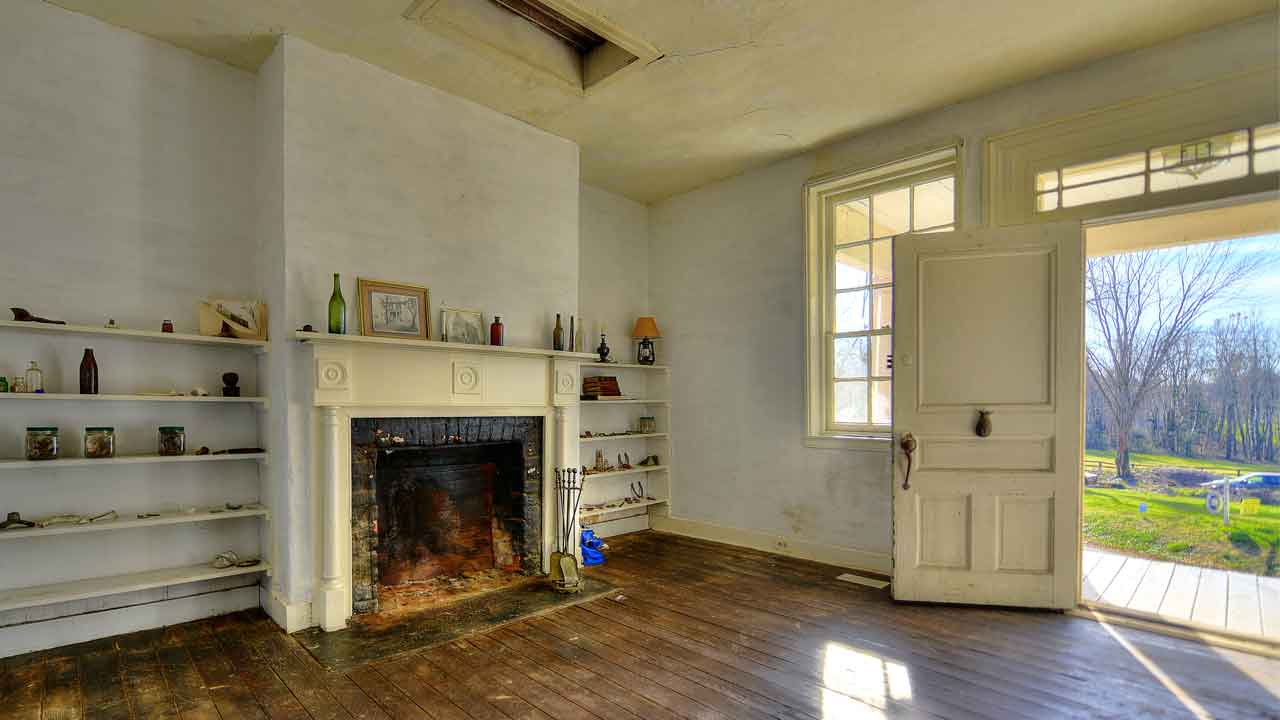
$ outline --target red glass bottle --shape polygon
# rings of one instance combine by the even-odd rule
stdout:
[[[495,316],[490,328],[490,345],[495,346],[503,346],[503,338],[504,326],[501,320],[500,316]]]

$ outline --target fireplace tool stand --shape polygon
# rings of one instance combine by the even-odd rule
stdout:
[[[555,473],[555,483],[558,523],[556,538],[556,548],[551,557],[551,583],[555,590],[564,593],[575,593],[580,591],[582,582],[578,561],[574,546],[576,538],[578,511],[582,490],[583,479],[579,477],[579,472],[577,468],[562,469],[556,468]]]

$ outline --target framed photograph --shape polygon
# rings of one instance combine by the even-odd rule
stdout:
[[[429,338],[429,289],[420,286],[358,278],[358,293],[360,312],[360,335],[367,336],[425,340]]]
[[[478,311],[446,307],[442,307],[442,328],[441,332],[442,340],[449,342],[483,345],[487,343],[482,313]]]

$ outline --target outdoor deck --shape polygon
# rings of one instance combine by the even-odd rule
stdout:
[[[1082,575],[1083,579],[1082,597],[1086,601],[1158,615],[1173,621],[1184,622],[1280,641],[1280,579],[1133,557],[1108,551],[1085,548],[1083,555]]]

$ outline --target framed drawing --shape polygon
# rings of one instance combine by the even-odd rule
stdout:
[[[421,286],[358,278],[358,296],[360,307],[360,334],[366,336],[427,340],[429,336],[429,289]]]
[[[442,327],[441,332],[442,340],[449,342],[483,345],[486,341],[482,314],[478,311],[445,307],[442,306]]]

